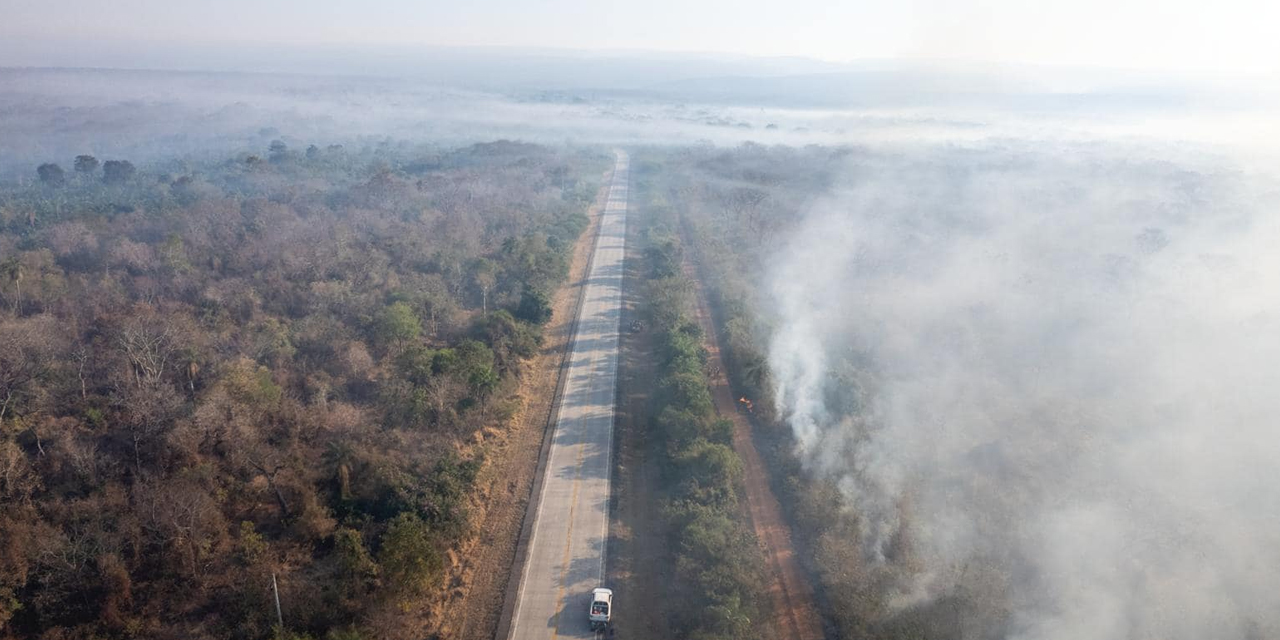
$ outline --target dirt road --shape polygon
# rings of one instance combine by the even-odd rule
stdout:
[[[768,472],[752,438],[752,426],[741,403],[734,397],[721,356],[720,336],[713,318],[699,269],[687,252],[683,267],[686,275],[695,283],[698,322],[705,334],[705,346],[708,351],[709,382],[717,414],[732,420],[734,426],[733,445],[743,462],[747,508],[752,526],[767,558],[766,575],[769,582],[768,593],[773,632],[777,637],[792,640],[821,640],[824,635],[812,587],[800,565],[790,538],[789,526],[783,518],[780,505],[770,486]]]

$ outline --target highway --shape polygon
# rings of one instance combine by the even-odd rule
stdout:
[[[619,327],[627,206],[629,157],[618,150],[615,170],[600,225],[579,311],[577,326],[553,433],[526,558],[521,575],[509,637],[513,640],[544,640],[548,638],[595,638],[587,619],[591,589],[603,585],[609,512],[611,457],[618,361]]]

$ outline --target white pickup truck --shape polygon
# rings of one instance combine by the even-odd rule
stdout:
[[[612,608],[612,600],[613,594],[612,590],[605,588],[595,588],[592,595],[592,600],[589,611],[589,618],[591,625],[592,631],[599,631],[608,627],[611,618]]]

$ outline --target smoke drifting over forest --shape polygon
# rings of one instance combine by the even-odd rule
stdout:
[[[1074,640],[1280,637],[1280,485],[1269,476],[1280,461],[1280,188],[1275,171],[1280,130],[1273,93],[1193,91],[1181,85],[1041,83],[995,75],[774,62],[762,65],[569,59],[540,62],[538,78],[492,55],[481,62],[414,74],[406,61],[393,76],[359,76],[354,62],[324,77],[284,64],[276,74],[0,68],[0,187],[24,196],[2,213],[15,319],[23,315],[17,268],[57,255],[70,271],[89,270],[76,255],[101,254],[104,274],[161,270],[159,257],[189,224],[259,225],[298,246],[311,244],[311,206],[336,222],[355,215],[396,251],[399,226],[420,216],[479,239],[487,216],[513,211],[510,234],[542,232],[524,219],[588,206],[597,170],[590,160],[609,147],[662,147],[673,158],[697,150],[789,148],[795,167],[723,166],[715,184],[662,195],[697,197],[743,187],[762,218],[783,208],[769,198],[813,199],[800,220],[759,220],[759,244],[724,242],[745,253],[785,238],[762,263],[770,370],[776,407],[795,433],[796,451],[813,477],[834,480],[859,528],[862,563],[891,572],[889,606],[901,611],[951,598],[967,602],[943,637]],[[466,246],[468,253],[413,256],[451,278],[447,291],[465,308],[497,259],[516,254],[417,226],[425,247]],[[138,163],[137,202],[168,203],[169,226],[141,232],[148,205],[115,201],[121,191],[104,180],[63,180],[80,153],[113,160]],[[362,309],[404,304],[393,278],[382,289],[354,286],[371,301],[342,307],[351,325],[379,328]],[[68,249],[102,210],[121,217],[104,241]],[[244,273],[257,273],[279,255],[271,235],[246,249]],[[191,249],[212,282],[225,276],[223,243]],[[373,357],[353,332],[346,358],[351,380],[373,368]],[[335,289],[289,276],[272,285],[325,301]],[[382,367],[390,372],[403,345],[369,339]],[[809,193],[828,181],[818,155],[846,162],[825,193]],[[327,161],[320,149],[344,144],[367,152]],[[463,147],[447,155],[391,152],[417,146]],[[329,350],[334,340],[300,325],[307,342]],[[62,205],[68,181],[90,205]],[[189,213],[212,184],[217,206]],[[355,283],[370,270],[352,261],[341,266]],[[301,176],[328,187],[293,192]],[[141,278],[136,299],[152,299],[150,280]],[[486,285],[478,289],[482,316],[491,309]],[[509,306],[521,299],[513,283],[503,293]],[[180,284],[186,271],[174,267],[164,275]],[[37,174],[42,163],[62,163],[55,173]],[[29,612],[25,629],[45,624]]]
[[[1197,140],[1206,136],[1247,141],[1280,135],[1271,116],[1278,97],[1255,86],[1226,88],[1186,79],[1155,80],[1092,70],[991,69],[875,64],[837,66],[786,59],[748,59],[561,56],[445,50],[423,57],[334,56],[288,66],[276,73],[78,69],[0,68],[0,183],[32,177],[34,164],[66,161],[81,153],[146,163],[212,159],[234,152],[253,153],[279,138],[292,145],[420,143],[460,145],[506,138],[549,144],[739,144],[749,141],[768,145],[857,144],[919,140],[972,140],[996,135],[986,123],[997,117],[1001,135],[1063,136],[1072,140],[1099,129]]]
[[[770,293],[776,306],[771,357],[778,406],[794,429],[801,455],[813,471],[836,480],[859,519],[868,564],[905,566],[896,601],[903,609],[967,589],[985,589],[993,604],[958,621],[965,637],[1058,639],[1274,637],[1280,630],[1280,488],[1269,475],[1280,463],[1280,393],[1280,257],[1280,195],[1274,175],[1258,174],[1231,158],[1172,147],[1103,140],[1074,144],[1006,138],[977,144],[884,148],[851,154],[843,182],[810,212],[771,267]]]

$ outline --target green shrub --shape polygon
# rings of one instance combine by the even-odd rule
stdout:
[[[552,317],[551,301],[545,293],[535,290],[525,289],[515,313],[517,318],[536,325],[545,325]]]
[[[384,585],[398,598],[409,598],[424,594],[441,574],[443,563],[428,525],[414,513],[404,512],[392,520],[382,539],[378,559],[380,570],[384,578]]]
[[[658,336],[659,379],[653,401],[655,424],[665,445],[665,477],[672,495],[664,511],[673,533],[679,599],[689,607],[673,613],[674,628],[684,637],[711,640],[752,637],[751,619],[756,615],[761,580],[758,568],[762,562],[754,537],[742,519],[736,496],[743,474],[742,460],[732,448],[733,423],[716,417],[705,371],[706,356],[701,328],[688,317],[692,301],[692,285],[681,271],[682,252],[678,238],[668,232],[650,232],[645,255],[651,280],[646,288],[644,312]]]
[[[372,329],[374,340],[386,347],[394,346],[398,350],[402,350],[407,343],[418,338],[422,330],[421,323],[412,306],[400,300],[382,309],[375,318]]]

